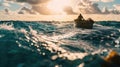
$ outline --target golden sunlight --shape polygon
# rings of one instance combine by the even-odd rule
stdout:
[[[54,12],[56,12],[60,14],[65,14],[64,9],[66,6],[70,6],[70,0],[53,0],[49,2],[47,6],[47,8]]]

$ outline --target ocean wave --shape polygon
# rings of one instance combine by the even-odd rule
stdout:
[[[18,66],[25,67],[23,66],[28,67],[78,67],[76,66],[83,67],[87,67],[85,66],[92,67],[96,65],[91,65],[96,63],[94,62],[99,62],[97,63],[99,66],[99,63],[101,56],[106,56],[111,50],[115,50],[119,53],[120,53],[120,49],[119,51],[120,45],[120,34],[119,27],[116,25],[119,25],[120,23],[112,22],[108,23],[105,22],[95,23],[94,28],[90,30],[91,29],[81,29],[75,28],[73,23],[62,23],[58,22],[54,23],[40,22],[28,22],[17,21],[13,21],[9,22],[0,22],[0,56],[1,60],[0,61],[0,67],[9,67],[7,66],[16,67],[20,67]],[[90,63],[93,62],[92,64]]]

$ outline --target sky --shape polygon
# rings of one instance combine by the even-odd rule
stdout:
[[[8,13],[13,12],[17,14],[33,14],[48,15],[73,15],[82,13],[85,14],[120,14],[120,0],[0,0],[0,11],[2,11]]]

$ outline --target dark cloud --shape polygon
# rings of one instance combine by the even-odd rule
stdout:
[[[19,14],[36,14],[34,11],[26,7],[22,7],[18,13]]]
[[[94,3],[88,0],[81,0],[78,5],[79,7],[80,12],[83,13],[92,14],[96,14],[101,13],[101,10],[99,8],[97,3]]]
[[[50,12],[50,11],[47,7],[46,5],[48,1],[49,2],[51,0],[6,0],[8,1],[12,1],[21,3],[25,2],[23,3],[28,3],[32,6],[31,10],[33,10],[41,14],[46,14],[44,15],[52,14],[52,12]],[[19,13],[25,13],[21,11],[20,11]],[[28,10],[27,11],[28,13]]]
[[[51,0],[8,0],[6,1],[10,1],[21,2],[25,2],[31,4],[36,4],[45,3]]]
[[[109,12],[112,14],[120,14],[120,11],[116,9],[111,9]]]
[[[7,8],[4,9],[5,14],[9,14],[10,12],[11,11]]]
[[[92,4],[90,5],[91,7],[91,11],[92,9],[93,13],[101,13],[101,10],[99,8],[97,3]]]

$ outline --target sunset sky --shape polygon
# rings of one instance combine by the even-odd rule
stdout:
[[[14,12],[18,14],[35,14],[50,15],[55,15],[53,14],[62,15],[60,14],[65,15],[63,14],[67,15],[83,13],[84,14],[112,14],[110,13],[115,14],[119,14],[120,12],[120,1],[118,0],[0,0],[0,10],[2,11],[9,12],[11,12],[9,11]]]
[[[82,14],[85,18],[91,18],[97,21],[110,20],[115,21],[113,20],[117,21],[116,20],[120,21],[120,0],[0,0],[0,20],[49,20],[47,21],[52,20],[64,20],[62,21],[66,20],[68,21],[70,20],[74,20],[81,12]],[[59,16],[62,15],[64,16]]]

